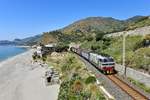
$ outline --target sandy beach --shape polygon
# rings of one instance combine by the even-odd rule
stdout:
[[[45,68],[40,67],[40,65],[36,63],[33,64],[32,61],[32,56],[33,50],[30,50],[26,52],[11,58],[4,61],[0,62],[0,100],[57,100],[57,98],[59,90],[59,85],[46,86],[45,83],[45,81],[43,77],[44,76]]]

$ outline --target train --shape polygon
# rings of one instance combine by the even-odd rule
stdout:
[[[82,57],[92,64],[99,70],[104,74],[112,74],[116,73],[115,66],[115,62],[113,58],[113,57],[108,56],[104,56],[91,52],[93,51],[84,50],[79,48],[71,47],[70,50],[75,53]]]

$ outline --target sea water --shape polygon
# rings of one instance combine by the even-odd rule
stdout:
[[[10,46],[0,46],[0,61],[2,61],[9,58],[17,55],[26,51],[27,51],[27,48],[20,47]]]

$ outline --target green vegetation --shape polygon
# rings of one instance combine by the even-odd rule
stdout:
[[[142,18],[138,18],[138,19],[133,21],[129,23],[128,22],[128,26],[126,30],[131,30],[142,27],[147,26],[149,26],[150,24],[150,18],[148,17],[140,17]]]
[[[43,63],[45,63],[47,59],[47,56],[45,55],[41,56],[43,57],[38,56],[40,55],[34,54],[32,56],[33,61],[43,61]]]
[[[144,40],[150,40],[150,34],[147,34],[144,38]]]
[[[147,16],[136,16],[134,17],[123,21],[119,20],[109,17],[91,17],[80,20],[58,31],[60,32],[62,37],[56,38],[59,40],[64,42],[68,41],[69,42],[75,42],[80,41],[82,42],[86,40],[88,41],[92,41],[95,37],[97,42],[98,41],[102,39],[103,35],[111,33],[116,32],[127,30],[132,30],[136,28],[142,27],[150,25],[150,18]]]
[[[44,56],[41,58],[43,62],[46,62],[47,58],[47,56]]]
[[[49,33],[45,32],[44,34],[43,32],[42,39],[41,37],[40,43],[45,45],[51,43],[56,43],[57,42],[57,38],[55,38],[51,35]]]
[[[55,30],[57,31],[45,32],[44,33],[41,38],[40,43],[45,44],[54,43],[58,43],[61,42],[59,43],[70,44],[68,43],[73,42],[82,41],[84,37],[84,36],[85,35],[76,33],[74,34],[65,34],[59,30]]]
[[[127,30],[131,30],[137,28],[146,26],[150,25],[150,21],[149,17],[145,16],[136,16],[134,17],[123,21],[119,20],[109,17],[91,17],[84,19],[78,21],[73,23],[74,24],[69,25],[66,27],[62,29],[54,31],[48,32],[44,32],[40,40],[40,42],[44,44],[53,43],[62,42],[68,44],[71,42],[76,42],[81,41],[79,42],[84,42],[85,40],[90,41],[94,40],[96,37],[96,41],[98,41],[102,39],[103,35],[111,33],[116,32]]]
[[[89,75],[91,74],[87,71],[87,70],[84,64],[84,63],[79,60],[78,59],[76,55],[69,53],[65,53],[65,52],[59,55],[55,56],[49,56],[48,59],[49,64],[55,66],[57,70],[59,70],[60,71],[62,75],[61,78],[62,82],[60,88],[59,97],[58,95],[58,100],[92,100],[105,100],[105,98],[101,93],[98,87],[95,82],[97,82],[96,81],[95,77]]]
[[[46,44],[53,43],[57,43],[56,50],[58,52],[62,52],[64,53],[58,54],[60,53],[54,54],[57,56],[52,56],[52,55],[47,58],[47,62],[51,65],[55,67],[60,73],[61,71],[61,77],[62,83],[60,87],[60,91],[59,93],[58,100],[103,100],[105,99],[98,88],[95,83],[96,81],[95,77],[91,76],[90,75],[85,67],[85,65],[80,61],[78,59],[75,55],[68,53],[64,52],[68,50],[68,44],[73,42],[81,44],[81,48],[88,49],[89,49],[96,53],[103,55],[109,55],[113,57],[117,63],[122,63],[122,43],[123,38],[122,36],[114,38],[109,38],[104,36],[107,34],[126,30],[131,30],[137,28],[150,25],[150,21],[149,17],[137,16],[124,21],[117,20],[112,18],[96,17],[90,17],[76,22],[62,29],[54,31],[49,32],[45,32],[41,37],[39,43]],[[149,45],[150,39],[149,35],[145,36],[147,37],[137,36],[127,36],[126,39],[126,60],[125,64],[130,67],[147,71],[150,73],[150,48],[145,47]],[[149,88],[147,88],[142,84],[131,80],[134,84],[138,85],[146,91],[149,92],[150,90]],[[33,59],[35,59],[34,56]]]
[[[122,55],[122,50],[123,46],[122,48],[123,43],[122,45],[123,41],[123,37],[117,37],[117,39],[115,39],[115,38],[110,41],[110,45],[104,50],[102,51],[105,53],[109,54],[114,57],[117,62],[119,63],[123,62],[121,61],[122,57],[121,59]],[[126,54],[128,58],[128,53],[130,55],[132,53],[138,48],[141,48],[137,46],[141,46],[139,45],[142,41],[142,37],[140,36],[135,36],[131,37],[133,36],[129,37],[130,36],[126,37]]]
[[[130,18],[126,20],[119,20],[109,17],[89,17],[75,22],[71,24],[66,27],[55,31],[45,32],[41,35],[39,35],[23,39],[16,39],[13,41],[0,41],[0,44],[5,44],[22,45],[28,45],[32,46],[37,44],[40,43],[44,44],[61,42],[69,44],[71,42],[76,42],[80,41],[83,42],[84,40],[91,41],[96,37],[94,36],[98,34],[97,33],[107,34],[111,33],[116,32],[127,30],[132,30],[136,28],[147,26],[149,26],[150,24],[150,20],[149,16],[137,16]],[[98,37],[97,39],[99,40]]]
[[[130,62],[128,65],[131,67],[139,69],[143,69],[148,72],[150,72],[150,48],[142,48],[138,49],[135,53],[134,51],[132,58],[127,60],[131,61]]]
[[[96,41],[102,40],[105,34],[102,32],[97,32],[95,37],[96,39]]]
[[[89,76],[85,81],[86,84],[95,83],[96,82],[96,78],[92,76]]]
[[[70,48],[69,47],[67,44],[60,42],[55,46],[55,51],[57,52],[61,52],[66,51]]]
[[[56,50],[61,52],[63,49],[65,52],[68,47],[68,44],[72,42],[81,44],[81,48],[88,49],[92,50],[98,54],[109,55],[113,57],[117,63],[122,63],[122,37],[111,38],[105,37],[103,36],[112,32],[122,31],[125,30],[129,30],[141,27],[150,25],[150,18],[147,16],[135,16],[135,17],[122,21],[111,18],[99,17],[90,17],[76,22],[60,30],[53,31],[49,32],[45,32],[40,40],[40,42],[44,44],[53,43],[58,43],[57,48]],[[126,66],[128,66],[137,69],[141,69],[150,72],[150,69],[149,64],[150,66],[149,48],[145,48],[150,44],[150,36],[148,35],[144,37],[138,36],[127,36],[126,39]]]
[[[79,33],[84,35],[87,34],[91,34],[96,32],[99,31],[106,33],[121,31],[125,29],[125,23],[122,21],[109,17],[89,17],[84,19],[83,19],[73,23],[73,24],[70,25],[66,27],[62,30],[63,33],[68,34]]]
[[[149,66],[150,64],[150,57],[149,59],[150,51],[149,53],[150,49],[150,48],[143,48],[143,37],[139,36],[131,36],[129,37],[130,36],[126,37],[126,66],[131,67],[137,69],[142,69],[146,71],[150,72]],[[114,57],[117,62],[120,63],[122,62],[122,37],[121,37],[116,40],[114,40],[112,41],[110,46],[108,46],[108,48],[104,50],[104,53],[109,54]]]
[[[149,68],[150,62],[150,48],[148,48],[144,47],[145,39],[141,36],[127,36],[126,39],[126,66],[128,66],[137,69],[141,69],[150,72],[150,66]],[[109,55],[113,57],[115,57],[114,58],[116,62],[121,64],[122,62],[122,49],[123,37],[111,38],[112,39],[104,37],[101,40],[97,41],[95,40],[82,42],[84,43],[81,45],[81,49],[82,48],[90,49],[99,54],[105,55]]]
[[[145,92],[150,93],[150,87],[148,87],[144,84],[137,81],[129,77],[128,76],[128,80],[135,85],[140,88],[144,90]]]
[[[123,38],[122,36],[114,38],[105,37],[105,35],[114,32],[122,31],[126,30],[130,30],[141,27],[150,25],[149,23],[150,19],[147,17],[139,16],[141,17],[137,16],[136,17],[123,21],[117,20],[112,18],[96,17],[92,17],[81,20],[74,23],[62,29],[54,31],[49,32],[45,32],[42,36],[40,43],[46,44],[51,43],[57,43],[56,50],[58,52],[62,52],[67,50],[68,46],[68,44],[73,42],[81,44],[81,48],[92,50],[94,52],[103,55],[109,55],[113,57],[117,63],[122,63],[122,43]],[[96,81],[95,77],[91,76],[90,75],[82,62],[80,62],[76,56],[72,54],[64,52],[65,53],[58,54],[54,54],[57,56],[48,56],[47,60],[50,65],[55,66],[58,71],[61,72],[61,77],[62,83],[60,87],[60,90],[58,100],[101,100],[105,99],[98,88],[95,83]],[[148,34],[146,37],[138,36],[127,36],[126,39],[126,63],[125,61],[126,66],[133,67],[131,68],[147,71],[150,73],[150,48],[146,48],[149,44],[150,39]],[[133,81],[133,83],[141,86],[144,90],[149,92],[149,87],[147,90],[143,84]]]

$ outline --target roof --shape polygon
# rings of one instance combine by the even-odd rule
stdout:
[[[106,57],[99,55],[96,57],[99,59],[106,59]]]

